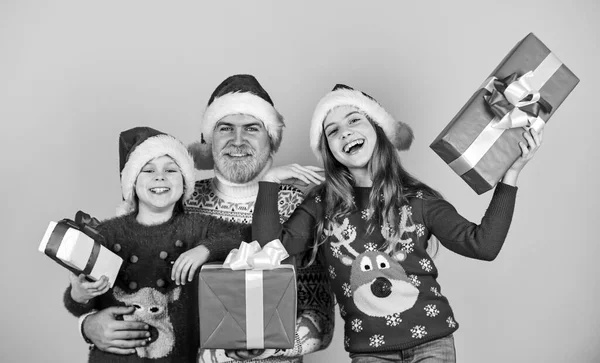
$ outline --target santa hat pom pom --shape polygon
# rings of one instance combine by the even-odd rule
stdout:
[[[396,149],[400,151],[408,150],[410,147],[414,139],[414,135],[412,129],[405,123],[401,122],[397,122],[396,125],[395,137],[394,140],[391,140]]]
[[[205,142],[199,141],[201,142],[195,142],[187,146],[189,152],[192,156],[194,163],[195,168],[199,170],[212,170],[214,167],[214,162],[212,154],[212,145]]]

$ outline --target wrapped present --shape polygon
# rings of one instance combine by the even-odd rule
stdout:
[[[278,239],[269,243],[261,250],[258,242],[242,243],[239,249],[232,250],[222,265],[207,264],[202,267],[199,276],[199,301],[200,345],[202,349],[285,349],[294,347],[296,316],[296,279],[294,266],[280,264],[288,255]]]
[[[123,261],[120,257],[102,245],[103,238],[95,228],[98,224],[97,220],[80,211],[76,215],[75,221],[67,219],[50,223],[40,244],[38,250],[69,270],[78,275],[82,273],[92,280],[98,280],[104,275],[108,278],[110,286],[113,286]]]
[[[580,80],[531,32],[514,47],[430,146],[439,156],[479,194],[492,189],[521,154],[518,141],[526,142],[522,134],[525,129],[533,128],[539,132]]]

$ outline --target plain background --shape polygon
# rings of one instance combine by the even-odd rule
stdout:
[[[548,124],[542,149],[521,175],[515,216],[505,247],[496,261],[489,263],[466,259],[442,248],[436,263],[441,273],[440,281],[461,325],[455,336],[459,362],[600,362],[600,342],[598,210],[600,167],[598,161],[598,84],[600,80],[600,3],[596,0],[550,1],[272,1],[171,2],[163,1],[0,1],[0,116],[3,138],[1,148],[2,231],[0,360],[4,362],[80,362],[86,359],[87,347],[78,336],[76,320],[62,307],[62,295],[68,281],[67,272],[36,250],[49,221],[71,216],[80,209],[105,219],[113,215],[120,198],[117,144],[118,132],[142,124],[172,133],[187,144],[199,138],[199,119],[212,90],[227,76],[237,73],[256,74],[288,122],[275,164],[316,162],[308,147],[308,122],[317,101],[337,83],[345,83],[373,95],[397,118],[411,124],[417,137],[411,150],[401,155],[407,169],[445,195],[469,219],[479,222],[492,194],[476,195],[428,146],[513,45],[528,33],[535,32],[582,81]],[[306,357],[306,362],[349,360],[343,349],[343,324],[338,315],[334,340],[328,350]]]

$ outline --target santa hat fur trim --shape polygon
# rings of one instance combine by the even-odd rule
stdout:
[[[214,128],[219,120],[226,116],[236,114],[246,114],[254,117],[263,123],[275,148],[272,152],[276,152],[280,144],[282,131],[284,124],[284,120],[282,116],[271,104],[260,97],[250,92],[237,92],[233,93],[229,93],[215,99],[206,109],[202,121],[201,130],[204,140],[208,143],[212,143],[212,135]]]
[[[271,152],[276,153],[281,143],[284,119],[280,113],[275,109],[273,101],[267,92],[253,75],[245,74],[236,74],[225,79],[214,91],[209,100],[201,121],[201,141],[190,145],[189,149],[193,156],[196,164],[196,168],[203,170],[210,169],[215,165],[212,159],[212,137],[215,126],[221,119],[229,115],[244,114],[251,116],[262,122],[268,134],[272,148]]]
[[[122,215],[130,213],[136,209],[135,200],[135,184],[139,174],[146,163],[160,156],[167,155],[173,159],[179,167],[183,176],[184,188],[183,202],[187,201],[194,192],[195,178],[194,161],[185,146],[178,139],[166,134],[160,134],[148,138],[129,152],[127,160],[121,172],[121,186],[123,201],[117,209],[117,215]]]
[[[413,140],[413,133],[411,128],[407,124],[397,121],[374,99],[370,96],[360,91],[351,88],[347,86],[337,84],[334,89],[322,98],[317,105],[312,117],[310,129],[310,146],[317,159],[321,161],[321,156],[319,148],[319,142],[323,129],[323,123],[328,113],[337,106],[354,106],[366,114],[376,123],[381,127],[396,149],[401,150],[408,150]]]

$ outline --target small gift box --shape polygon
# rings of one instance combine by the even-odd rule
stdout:
[[[201,349],[285,349],[294,347],[296,316],[296,279],[294,265],[279,265],[288,255],[278,239],[269,243],[261,250],[258,242],[242,243],[239,249],[232,250],[222,265],[208,264],[202,267],[199,276],[199,299],[200,345]]]
[[[69,270],[78,275],[82,273],[94,281],[99,279],[104,275],[108,278],[110,286],[113,286],[123,261],[120,257],[102,245],[103,238],[95,228],[98,224],[97,220],[80,211],[76,215],[75,221],[64,219],[58,222],[50,222],[38,250]]]
[[[492,189],[521,154],[518,141],[527,142],[522,135],[524,129],[533,128],[539,131],[580,81],[532,32],[514,47],[430,146],[439,156],[479,194]]]

